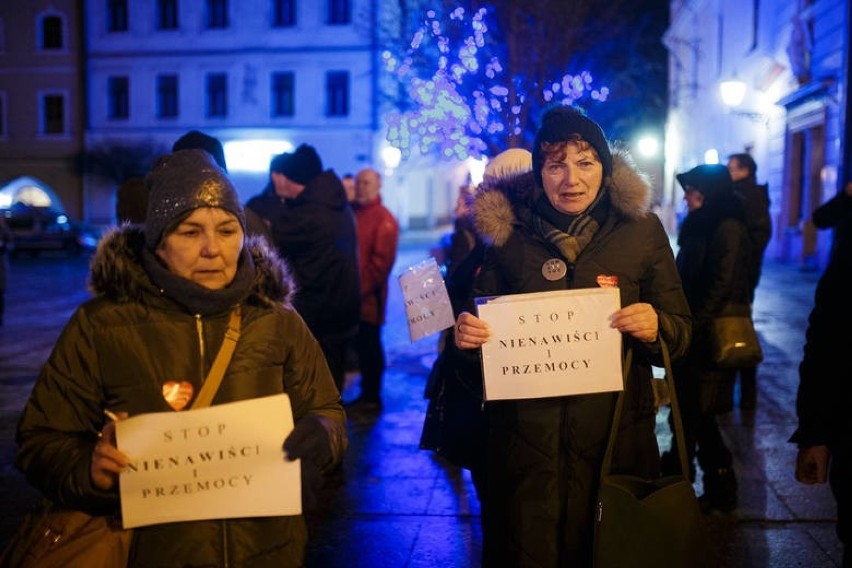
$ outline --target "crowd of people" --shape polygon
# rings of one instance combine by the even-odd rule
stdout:
[[[478,316],[476,298],[617,286],[621,307],[607,318],[619,335],[625,363],[623,405],[612,471],[653,479],[672,472],[680,457],[657,446],[652,366],[662,367],[664,345],[672,355],[691,478],[702,468],[704,510],[732,511],[737,505],[737,476],[716,419],[734,407],[736,376],[740,376],[740,407],[755,409],[757,369],[718,369],[709,356],[712,319],[735,310],[750,317],[771,228],[767,187],[756,182],[757,165],[748,153],[732,154],[725,165],[701,165],[677,175],[688,211],[678,230],[676,255],[660,220],[652,211],[652,187],[626,151],[610,143],[600,125],[577,107],[555,106],[543,113],[531,150],[509,149],[489,161],[482,184],[461,186],[443,271],[456,322],[444,332],[426,390],[429,401],[420,446],[470,471],[482,508],[483,566],[584,566],[592,564],[596,489],[618,394],[613,391],[485,402],[481,349],[492,337],[492,323]],[[237,345],[213,405],[286,393],[291,399],[295,429],[281,443],[284,460],[300,459],[304,509],[309,512],[323,477],[338,468],[347,444],[346,413],[376,416],[382,412],[382,380],[387,362],[382,341],[390,276],[397,254],[400,226],[381,200],[382,175],[372,167],[342,177],[324,165],[318,151],[307,143],[271,159],[267,187],[243,205],[228,174],[221,142],[205,133],[190,131],[154,163],[146,177],[127,180],[118,190],[116,212],[120,224],[103,238],[92,260],[90,280],[93,296],[72,315],[35,384],[18,427],[16,465],[49,500],[60,506],[108,516],[119,512],[118,479],[130,463],[115,441],[115,422],[103,417],[106,409],[119,418],[184,409],[201,390],[236,317],[240,323]],[[804,483],[830,482],[838,504],[838,535],[849,548],[849,419],[843,411],[850,390],[843,382],[842,335],[835,333],[849,311],[841,286],[848,281],[852,186],[814,214],[816,226],[836,228],[832,259],[819,284],[807,334],[797,409],[800,423],[791,441],[800,445],[795,477]],[[128,565],[302,565],[308,535],[303,515],[159,524],[135,529]],[[348,362],[354,354],[360,373],[360,395],[344,404]],[[0,217],[0,326],[5,282],[2,261],[8,240]]]

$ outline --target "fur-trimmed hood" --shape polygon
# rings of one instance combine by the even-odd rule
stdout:
[[[142,260],[142,249],[145,245],[145,236],[141,226],[123,225],[107,233],[101,240],[91,262],[88,286],[91,293],[97,296],[105,296],[116,301],[143,301],[144,296],[158,292],[144,270]],[[262,237],[246,236],[245,246],[252,256],[256,272],[249,299],[268,306],[277,303],[290,305],[295,288],[288,266],[267,245]]]
[[[507,242],[520,218],[527,216],[522,210],[532,211],[534,199],[544,190],[536,186],[534,171],[506,178],[499,182],[479,189],[475,198],[473,208],[474,222],[478,235],[486,242],[500,247]],[[639,170],[629,153],[624,148],[612,147],[613,169],[612,175],[604,179],[603,186],[608,193],[614,212],[628,218],[640,218],[649,213],[652,193],[650,181],[647,175]]]

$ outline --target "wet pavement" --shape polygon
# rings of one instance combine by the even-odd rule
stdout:
[[[353,415],[350,419],[350,447],[340,472],[326,487],[322,507],[309,518],[312,534],[307,561],[309,567],[478,567],[481,542],[479,507],[469,475],[418,447],[426,403],[423,397],[426,376],[435,354],[437,336],[410,343],[398,284],[392,281],[389,302],[389,321],[383,332],[389,361],[383,388],[384,411],[373,417]],[[757,410],[750,412],[735,410],[721,419],[724,434],[735,456],[735,467],[740,487],[738,508],[730,514],[711,514],[703,517],[710,544],[705,565],[715,567],[839,567],[841,550],[834,531],[836,511],[828,486],[802,486],[792,478],[796,448],[786,441],[795,428],[795,396],[805,327],[818,274],[767,261],[755,304],[755,319],[766,357],[759,369]],[[56,257],[14,259],[11,264],[5,327],[0,327],[0,546],[4,545],[25,511],[38,497],[13,466],[14,428],[33,381],[64,324],[78,303],[89,297],[85,289],[87,257]],[[426,258],[435,235],[404,235],[395,273]],[[664,410],[658,417],[658,434],[663,447],[670,443]],[[357,374],[352,374],[343,395],[347,401],[358,395]]]

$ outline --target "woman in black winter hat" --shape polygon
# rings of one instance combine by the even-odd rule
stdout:
[[[479,237],[488,244],[482,266],[474,284],[474,295],[481,297],[602,287],[619,287],[622,308],[609,315],[609,325],[621,332],[622,350],[633,349],[632,366],[627,370],[621,426],[613,458],[613,471],[652,478],[659,474],[659,454],[656,440],[651,365],[663,366],[660,339],[665,340],[674,358],[686,352],[691,332],[690,312],[680,284],[668,238],[659,219],[650,211],[651,185],[625,152],[610,147],[600,126],[578,109],[558,106],[544,113],[532,150],[533,171],[479,191],[472,208]],[[612,392],[595,393],[484,402],[488,414],[487,483],[483,505],[483,566],[591,566],[597,487],[616,397]],[[456,346],[474,357],[490,337],[489,323],[465,311],[457,317],[454,336]],[[552,372],[553,381],[571,381],[571,372]]]
[[[720,434],[715,416],[732,410],[735,370],[717,369],[711,358],[711,325],[713,318],[723,314],[750,315],[750,281],[748,272],[750,247],[742,202],[734,195],[731,176],[726,166],[715,164],[702,164],[676,176],[683,189],[688,211],[679,231],[676,263],[693,316],[693,341],[686,358],[675,364],[674,373],[677,395],[681,407],[688,462],[694,478],[694,458],[702,468],[704,492],[700,500],[703,508],[730,511],[737,506],[737,482],[732,464],[732,456]],[[678,467],[676,451],[663,456],[664,469]]]
[[[123,226],[103,238],[93,259],[89,283],[95,297],[82,304],[70,320],[34,386],[18,427],[16,464],[45,496],[59,506],[102,515],[116,515],[120,512],[119,475],[128,468],[129,458],[115,445],[115,424],[104,417],[104,408],[124,416],[187,410],[196,398],[235,316],[242,323],[237,345],[212,404],[216,405],[284,393],[290,398],[296,428],[283,443],[282,459],[301,459],[304,508],[310,508],[319,474],[337,465],[346,445],[345,421],[340,399],[317,342],[289,303],[293,287],[285,267],[260,239],[246,239],[244,214],[231,180],[206,151],[182,150],[159,158],[145,180],[151,193],[145,226]],[[307,537],[304,518],[297,516],[197,520],[134,528],[128,566],[302,566]]]

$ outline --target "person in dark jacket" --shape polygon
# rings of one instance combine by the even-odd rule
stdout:
[[[102,238],[92,263],[89,285],[95,297],[81,304],[63,331],[34,386],[18,425],[16,465],[33,485],[59,506],[99,514],[116,514],[119,509],[118,475],[128,466],[128,457],[115,447],[115,423],[104,418],[105,408],[121,416],[174,411],[193,401],[224,339],[229,316],[238,305],[241,315],[241,333],[213,405],[283,393],[290,397],[296,428],[283,443],[282,460],[301,458],[304,502],[309,505],[315,473],[334,468],[347,444],[343,407],[320,348],[289,302],[292,286],[286,268],[259,238],[246,240],[243,211],[231,182],[205,151],[185,149],[159,158],[146,178],[151,197],[144,227],[125,225]],[[302,566],[307,537],[303,516],[188,521],[135,528],[129,563],[130,567],[169,566]],[[168,382],[186,382],[189,399],[173,396]]]
[[[610,325],[622,333],[623,349],[633,350],[632,365],[627,372],[624,411],[614,457],[614,470],[653,478],[659,475],[659,451],[656,440],[651,364],[662,366],[661,338],[665,340],[675,358],[681,357],[689,345],[691,330],[690,315],[667,236],[659,219],[650,212],[651,187],[646,176],[638,171],[626,152],[612,150],[599,125],[576,108],[559,106],[545,112],[533,144],[533,171],[517,178],[512,194],[495,187],[481,192],[474,202],[474,216],[481,238],[489,244],[474,290],[476,297],[611,286],[619,287],[622,307],[611,315]],[[616,402],[614,392],[560,397],[486,402],[489,424],[487,487],[484,514],[483,565],[488,566],[585,566],[591,564],[595,506],[601,465]],[[489,325],[467,311],[457,317],[454,337],[457,348],[475,350],[489,340]]]
[[[734,196],[730,174],[723,165],[699,165],[676,176],[683,189],[688,211],[678,234],[677,266],[694,320],[693,340],[687,357],[673,367],[677,394],[681,409],[689,464],[696,456],[703,473],[704,493],[699,501],[704,509],[732,510],[737,505],[737,483],[732,464],[732,456],[721,436],[716,419],[717,415],[730,411],[733,406],[734,370],[716,368],[710,356],[710,329],[713,318],[725,314],[748,315],[751,291],[749,275],[750,244],[742,205]],[[676,450],[667,455],[667,464],[677,463]]]
[[[312,146],[302,144],[291,153],[283,153],[272,159],[270,166],[270,184],[263,193],[249,200],[247,206],[269,223],[276,248],[292,269],[296,287],[294,305],[322,347],[338,389],[342,391],[344,387],[347,348],[357,335],[360,318],[361,302],[357,236],[354,216],[341,182],[333,170],[323,170],[321,159]]]
[[[789,441],[798,444],[795,478],[803,484],[816,484],[829,482],[837,504],[837,533],[844,546],[843,567],[852,566],[852,492],[849,487],[852,476],[852,442],[848,434],[852,429],[852,415],[848,410],[852,402],[852,391],[847,380],[849,363],[846,355],[847,343],[845,335],[837,332],[852,315],[852,304],[848,290],[852,274],[852,180],[837,195],[813,211],[812,220],[819,229],[835,229],[829,262],[817,285],[813,307],[809,318],[803,357],[799,367],[800,380],[796,403],[798,427]]]
[[[439,353],[430,373],[426,395],[429,399],[419,448],[432,450],[456,466],[469,470],[481,506],[484,505],[487,473],[486,447],[487,441],[487,418],[483,403],[482,377],[479,361],[467,356],[456,347],[453,337],[454,329],[450,327],[444,340],[439,343]],[[456,209],[458,230],[471,233],[472,243],[455,251],[465,250],[465,254],[457,254],[444,279],[455,317],[464,311],[472,312],[475,308],[473,295],[474,281],[482,265],[485,243],[475,234],[471,206],[475,193],[463,188],[459,198],[460,203]],[[501,188],[505,193],[516,194],[515,183],[522,175],[531,171],[532,157],[530,151],[514,148],[502,152],[488,162],[480,188]]]
[[[772,224],[769,210],[770,204],[767,184],[757,184],[756,178],[757,164],[749,153],[737,153],[729,155],[727,165],[733,184],[734,195],[741,201],[745,211],[746,225],[750,243],[749,266],[748,272],[750,289],[750,305],[754,302],[755,292],[759,282],[766,248],[771,238]],[[753,410],[756,405],[756,388],[757,366],[738,370],[740,382],[740,409]]]
[[[852,297],[849,292],[849,285],[852,280],[852,255],[833,256],[817,285],[813,307],[809,316],[803,355],[799,368],[799,383],[796,404],[798,426],[790,440],[799,446],[794,475],[803,484],[821,484],[829,481],[837,506],[837,534],[844,546],[842,566],[846,568],[852,566],[852,472],[852,414],[852,391],[849,380],[852,375],[852,364],[848,355],[849,343],[847,334],[840,332],[852,316]]]

